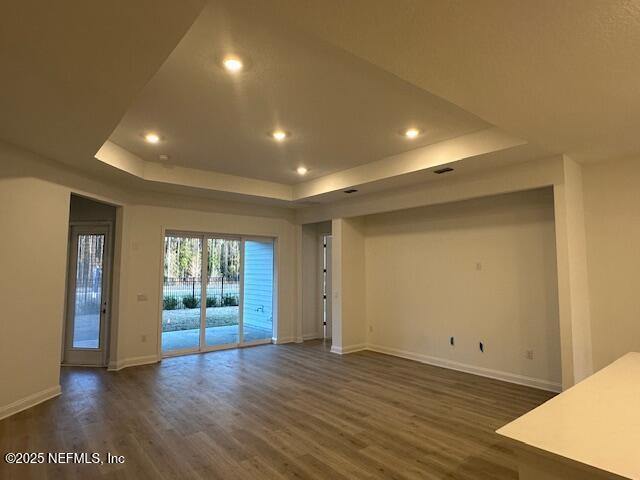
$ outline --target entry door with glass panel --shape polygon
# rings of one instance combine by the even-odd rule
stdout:
[[[68,280],[67,315],[65,333],[64,364],[78,365],[104,366],[106,362],[106,337],[109,308],[110,251],[110,230],[108,225],[84,226],[71,227]]]

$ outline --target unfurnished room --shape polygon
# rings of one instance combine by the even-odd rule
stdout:
[[[4,0],[0,12],[0,479],[420,479],[577,480],[640,479],[640,104],[640,2],[628,0],[366,0],[178,0],[80,1]]]

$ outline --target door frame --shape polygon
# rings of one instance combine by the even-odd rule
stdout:
[[[206,268],[204,258],[206,239],[202,233],[177,230],[168,230],[162,234],[161,245],[160,291],[159,298],[160,314],[160,318],[158,338],[158,358],[196,353],[199,353],[203,334],[203,322],[206,322],[206,308],[203,315],[202,300],[204,298],[206,306],[206,295],[203,297],[203,292],[206,292],[206,285],[204,281]],[[201,289],[200,328],[199,343],[196,347],[174,350],[166,353],[162,351],[162,327],[164,304],[164,245],[166,236],[172,236],[186,238],[195,238],[200,239],[202,252],[200,276],[201,274]]]
[[[110,332],[112,304],[111,299],[111,287],[113,263],[113,223],[109,221],[74,221],[69,223],[66,291],[66,300],[62,339],[62,366],[75,366],[106,367],[109,356]],[[101,306],[99,344],[99,349],[72,347],[75,316],[75,303],[77,268],[77,234],[105,234],[103,258],[103,267],[101,293]],[[96,353],[94,361],[84,361],[79,357],[84,354],[70,355],[76,352],[84,352],[85,356]]]
[[[318,277],[317,284],[319,288],[317,289],[318,301],[317,315],[318,321],[318,338],[323,339],[332,339],[332,285],[331,276],[332,234],[329,232],[324,232],[319,234],[318,239]],[[325,320],[324,299],[326,292],[326,318]],[[325,292],[323,287],[323,281],[326,281],[327,291]],[[325,276],[325,252],[327,256],[326,269],[326,279]],[[325,251],[325,238],[327,242],[327,246]],[[326,330],[324,323],[326,319]]]
[[[247,347],[271,343],[274,341],[277,324],[277,305],[276,301],[277,281],[277,236],[259,235],[245,235],[223,234],[207,232],[199,232],[171,229],[162,227],[161,243],[159,293],[159,321],[157,351],[158,359],[197,353],[205,353],[213,351]],[[162,348],[162,321],[164,293],[164,245],[166,236],[197,238],[202,240],[201,285],[200,327],[200,343],[198,347],[164,352]],[[216,239],[235,240],[240,242],[239,295],[238,342],[207,346],[205,329],[206,319],[206,290],[208,278],[208,260],[208,239]],[[273,285],[272,292],[273,298],[272,303],[273,307],[272,338],[258,340],[250,342],[244,342],[243,323],[244,283],[245,240],[270,240],[273,244]],[[204,304],[201,299],[205,299]]]

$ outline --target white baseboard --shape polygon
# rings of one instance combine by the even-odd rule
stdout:
[[[321,339],[323,337],[319,334],[317,333],[313,333],[311,334],[307,334],[302,336],[303,341],[305,341],[317,339]]]
[[[45,401],[60,395],[61,393],[61,385],[57,385],[35,393],[4,406],[0,406],[0,420],[32,407]]]
[[[331,349],[331,353],[342,354],[348,354],[368,349],[366,344],[355,344],[357,345],[352,345],[341,347],[336,346],[332,345]]]
[[[296,338],[294,337],[283,337],[281,338],[274,338],[273,341],[274,344],[279,344],[292,343],[296,341]]]
[[[417,353],[400,350],[382,346],[369,344],[366,349],[376,352],[399,357],[431,365],[504,381],[553,392],[561,392],[562,388],[560,384],[537,378],[481,367]]]
[[[155,363],[159,361],[158,355],[149,355],[147,356],[143,356],[133,357],[122,359],[117,361],[113,361],[109,362],[108,369],[110,371],[117,371],[128,367],[144,365]]]

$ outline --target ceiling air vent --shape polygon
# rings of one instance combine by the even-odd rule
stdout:
[[[442,174],[450,172],[454,170],[454,169],[449,167],[445,167],[434,171],[435,174]]]
[[[359,190],[355,189],[349,189],[344,191],[345,194],[350,194],[355,193]]]

